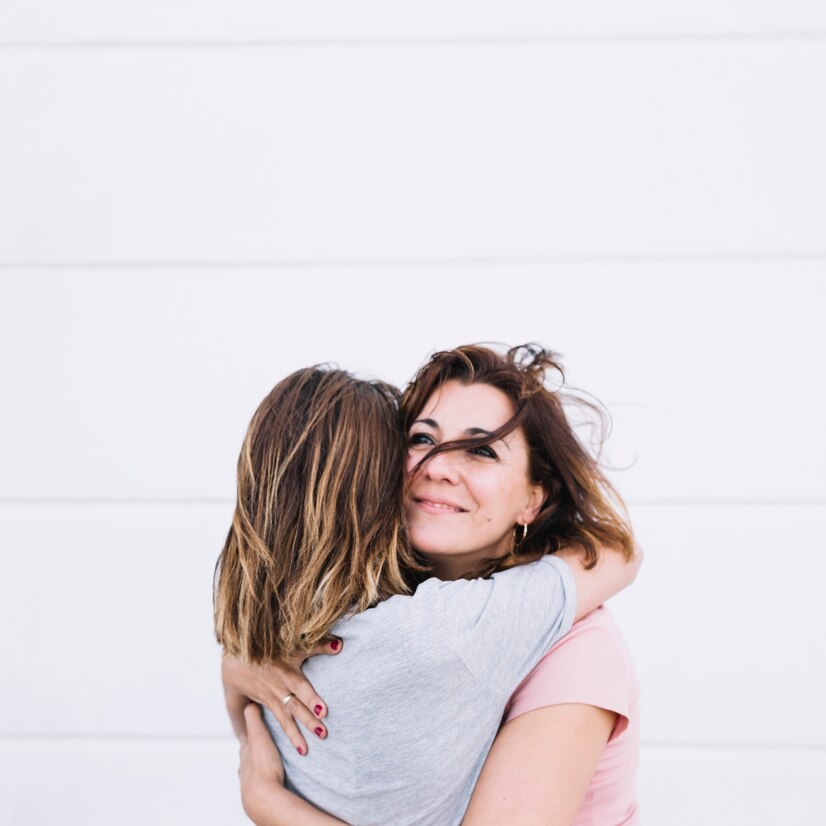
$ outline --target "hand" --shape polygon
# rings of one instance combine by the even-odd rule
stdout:
[[[249,703],[243,710],[246,731],[241,740],[239,773],[242,802],[245,811],[253,822],[258,822],[260,813],[266,806],[277,787],[282,787],[284,782],[284,771],[282,762],[270,734],[263,721],[260,707],[254,703]]]
[[[297,721],[321,740],[327,736],[326,726],[320,721],[327,715],[328,709],[326,704],[316,693],[301,671],[301,666],[305,659],[316,654],[338,654],[342,648],[342,640],[332,639],[319,644],[308,654],[298,655],[284,662],[262,665],[248,666],[232,655],[224,655],[222,663],[222,676],[228,709],[237,706],[239,697],[245,697],[269,709],[292,744],[300,754],[306,755],[308,750],[307,744],[298,727]],[[284,701],[286,697],[290,698],[285,705]]]

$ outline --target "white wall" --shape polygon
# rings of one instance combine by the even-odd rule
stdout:
[[[236,751],[222,708],[210,606],[211,571],[231,513],[234,460],[249,415],[271,384],[294,367],[326,359],[402,383],[432,349],[478,340],[540,341],[564,354],[570,382],[607,402],[615,421],[607,452],[648,556],[640,582],[614,606],[636,657],[644,688],[644,747],[639,789],[647,825],[812,823],[826,818],[819,782],[826,768],[826,682],[819,601],[826,572],[826,438],[822,427],[826,286],[826,9],[803,2],[657,4],[421,3],[402,11],[379,3],[157,3],[87,0],[68,8],[51,0],[6,0],[0,13],[0,623],[5,631],[0,686],[0,824],[243,824],[237,796]]]

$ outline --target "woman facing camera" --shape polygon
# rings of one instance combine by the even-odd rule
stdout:
[[[639,689],[633,664],[620,632],[607,609],[601,607],[584,618],[544,657],[511,697],[501,728],[472,798],[464,824],[574,824],[580,826],[628,826],[637,822],[635,779],[639,753]],[[540,348],[515,348],[504,355],[483,347],[466,347],[437,354],[421,369],[403,396],[402,405],[411,465],[425,446],[434,446],[456,433],[440,433],[439,406],[445,419],[451,394],[480,411],[496,389],[504,393],[515,407],[527,396],[521,423],[529,449],[531,477],[540,480],[548,495],[530,528],[508,548],[501,546],[486,570],[522,563],[575,542],[594,554],[602,544],[630,549],[631,535],[619,499],[577,439],[564,412],[560,395],[546,388],[545,373],[552,370],[562,375],[562,366]],[[449,520],[432,519],[418,500],[450,491],[476,490],[475,467],[467,464],[453,467],[431,459],[409,485],[407,513],[411,544],[424,555],[437,577],[454,578],[462,567],[485,570],[478,551],[468,561],[462,558],[470,534],[452,527]],[[469,410],[459,417],[471,421],[474,411]]]
[[[296,750],[274,725],[273,732],[285,761],[287,789],[277,789],[276,761],[261,752],[258,721],[249,711],[250,739],[243,771],[246,809],[258,823],[460,823],[510,694],[569,624],[571,616],[582,617],[634,576],[631,533],[610,504],[610,488],[569,428],[559,398],[544,388],[544,370],[555,365],[543,351],[512,351],[505,357],[484,348],[464,348],[435,356],[404,395],[404,420],[409,443],[407,509],[412,542],[443,579],[428,578],[409,596],[402,595],[417,565],[410,559],[377,567],[360,546],[371,533],[361,526],[380,523],[399,487],[390,467],[386,487],[376,499],[338,490],[325,467],[353,461],[331,445],[357,445],[375,457],[377,446],[360,413],[349,414],[327,394],[323,405],[313,392],[291,396],[290,406],[271,398],[253,420],[239,465],[239,510],[221,561],[216,606],[218,634],[228,651],[254,663],[270,661],[296,649],[310,651],[330,629],[346,641],[337,659],[315,658],[306,665],[307,675],[330,703],[329,738],[309,750],[297,730],[290,731]],[[283,722],[285,704],[322,739],[327,738],[325,703],[303,683],[270,704]],[[260,671],[245,672],[236,665],[227,670],[229,704],[239,733],[238,690],[261,700]],[[580,721],[579,730],[595,730],[604,743],[615,729],[616,711],[596,706],[598,724]],[[279,506],[278,476],[290,476],[289,491],[303,491],[302,501],[291,510]],[[296,602],[325,617],[309,633],[300,631],[301,611],[290,614],[284,607]],[[268,523],[289,516],[294,532],[278,542]],[[296,600],[292,594],[308,569],[316,572],[307,597]],[[307,539],[306,528],[323,511],[331,527]],[[495,797],[498,772],[485,771],[477,795],[489,788]],[[324,587],[331,576],[356,587],[346,595]],[[333,475],[359,487],[361,473]],[[341,528],[340,544],[318,543]],[[234,624],[247,629],[246,636],[223,632]],[[272,778],[262,777],[261,764],[272,769]],[[502,731],[534,713],[528,710]],[[307,806],[312,801],[329,815]]]

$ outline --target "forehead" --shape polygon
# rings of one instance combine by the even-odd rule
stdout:
[[[495,430],[507,422],[515,413],[514,405],[506,394],[491,385],[480,383],[464,384],[456,380],[449,380],[432,394],[425,403],[417,419],[427,418],[435,420],[442,429],[464,429],[476,427],[491,431]]]

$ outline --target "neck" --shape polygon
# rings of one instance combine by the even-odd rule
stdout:
[[[443,558],[429,559],[434,575],[441,580],[456,580],[465,577],[474,566],[468,564],[465,558],[447,557]]]
[[[433,575],[442,580],[448,581],[473,578],[483,560],[508,556],[513,538],[508,533],[494,548],[479,549],[479,548],[463,553],[436,553],[419,551],[432,568]]]
[[[475,572],[486,555],[477,553],[437,555],[424,554],[433,571],[434,576],[442,580],[456,580],[464,578],[472,578]]]

